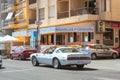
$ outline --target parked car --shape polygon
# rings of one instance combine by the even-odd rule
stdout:
[[[97,59],[99,57],[107,57],[105,58],[110,57],[114,59],[115,59],[119,56],[118,52],[110,48],[109,48],[106,46],[102,44],[88,44],[84,46],[88,46],[90,48],[91,58],[93,59]]]
[[[0,53],[0,69],[2,66],[2,57]]]
[[[112,48],[112,49],[117,51],[119,54],[119,58],[120,56],[120,47],[115,47],[117,48]]]
[[[30,57],[31,54],[36,52],[36,50],[29,46],[30,47],[26,46],[17,46],[16,48],[12,50],[10,54],[10,58],[13,59],[15,58],[16,59],[22,60]]]
[[[41,53],[37,53],[31,54],[30,58],[33,65],[34,66],[39,66],[39,64],[45,64],[53,66],[55,68],[61,68],[61,66],[71,65],[75,65],[78,67],[76,68],[82,69],[84,66],[85,65],[89,64],[91,62],[91,58],[89,53],[87,54],[81,53],[78,49],[71,47],[50,47],[46,49],[42,52]]]

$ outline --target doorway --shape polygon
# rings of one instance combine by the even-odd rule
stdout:
[[[65,45],[65,35],[61,34],[57,34],[56,37],[56,44],[59,45]]]

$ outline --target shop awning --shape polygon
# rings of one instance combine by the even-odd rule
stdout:
[[[5,20],[7,20],[11,19],[14,13],[14,11],[10,11],[12,12],[9,12]]]

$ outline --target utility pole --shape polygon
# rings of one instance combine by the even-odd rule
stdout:
[[[35,22],[37,26],[37,30],[38,36],[36,43],[37,41],[36,49],[37,47],[37,51],[39,54],[40,50],[40,30],[39,26],[43,23],[41,22],[40,21],[40,17],[39,13],[40,15],[39,4],[39,0],[36,0],[36,5],[37,3],[36,8],[36,22]]]

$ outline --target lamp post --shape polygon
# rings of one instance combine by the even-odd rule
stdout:
[[[36,5],[37,3],[36,8],[36,22],[35,22],[37,26],[37,33],[38,35],[36,49],[37,47],[37,51],[39,54],[40,50],[40,34],[39,36],[40,32],[40,28],[38,27],[43,23],[41,22],[40,21],[40,17],[39,12],[40,14],[39,7],[39,0],[36,0]]]

